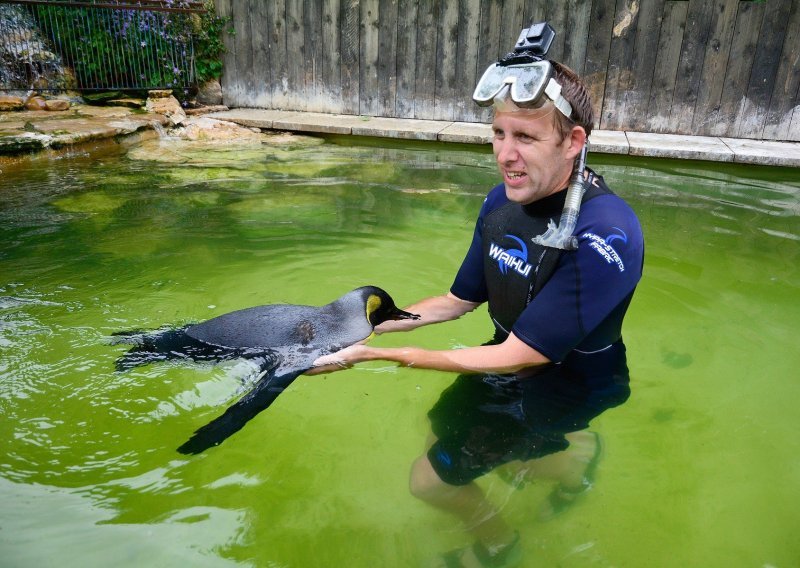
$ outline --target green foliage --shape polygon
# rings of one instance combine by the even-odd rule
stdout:
[[[197,79],[201,83],[210,79],[219,79],[222,73],[223,66],[221,57],[225,52],[225,48],[222,35],[226,32],[232,36],[234,32],[231,24],[231,20],[228,16],[224,18],[216,16],[213,0],[205,0],[206,11],[200,17],[199,26],[195,29],[194,38],[195,60],[195,67]]]
[[[214,10],[213,0],[205,0],[206,11],[201,15],[129,10],[104,10],[51,6],[35,6],[31,8],[41,29],[48,35],[66,63],[72,68],[80,88],[128,89],[133,88],[167,88],[178,89],[193,86],[196,82],[219,77],[222,71],[221,56],[224,52],[222,35],[230,19],[217,17]]]

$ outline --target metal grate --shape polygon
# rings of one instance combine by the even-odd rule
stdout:
[[[51,0],[0,0],[0,89],[65,90],[135,90],[159,88],[183,89],[195,86],[194,56],[191,31],[197,24],[196,14],[204,10],[200,0],[99,0],[78,2]]]

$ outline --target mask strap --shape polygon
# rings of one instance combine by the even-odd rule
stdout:
[[[550,78],[546,87],[545,88],[544,93],[553,103],[560,112],[568,118],[571,119],[572,107],[570,103],[561,95],[562,87],[555,79]]]

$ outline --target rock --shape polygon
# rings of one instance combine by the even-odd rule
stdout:
[[[254,132],[247,128],[242,127],[234,123],[213,119],[206,117],[193,117],[187,119],[183,128],[172,133],[183,139],[194,141],[245,141],[258,140],[262,137],[260,131]]]
[[[149,90],[148,93],[148,99],[160,99],[172,97],[172,90]]]
[[[198,108],[188,109],[185,110],[187,116],[193,116],[207,114],[214,112],[218,112],[230,110],[227,106],[223,105],[215,105],[213,106],[206,106]]]
[[[0,111],[11,111],[20,110],[24,108],[24,100],[20,97],[13,96],[7,95],[0,95]]]
[[[26,110],[46,110],[46,102],[44,98],[35,94],[34,96],[29,97],[24,106]]]
[[[0,136],[0,155],[11,155],[41,150],[47,147],[50,141],[50,137],[42,134],[25,132],[15,135],[8,135]]]
[[[141,99],[133,98],[123,98],[121,99],[117,99],[109,100],[107,104],[114,106],[119,106],[127,108],[133,108],[137,109],[145,106],[145,101]]]
[[[51,111],[64,111],[69,109],[71,105],[68,100],[58,99],[50,99],[45,101],[45,106],[46,110]]]
[[[181,124],[186,120],[186,115],[180,104],[175,97],[170,94],[167,98],[157,97],[159,98],[148,98],[145,107],[147,112],[164,115],[173,126]],[[154,91],[150,91],[152,94]]]
[[[124,95],[119,91],[109,91],[107,92],[84,93],[83,97],[88,103],[93,104],[105,104],[106,101],[113,99],[122,97]]]
[[[212,79],[199,86],[196,98],[197,102],[206,106],[210,106],[221,105],[223,100],[221,85],[217,80]]]

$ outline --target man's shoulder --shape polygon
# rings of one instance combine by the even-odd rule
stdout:
[[[485,215],[510,202],[506,195],[504,184],[501,183],[493,188],[486,196],[482,209],[482,214]]]

